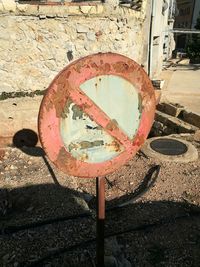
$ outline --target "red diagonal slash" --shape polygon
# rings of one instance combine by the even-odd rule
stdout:
[[[75,88],[70,90],[69,94],[71,94],[69,96],[75,104],[79,106],[87,115],[99,125],[108,133],[124,146],[126,150],[130,149],[132,145],[132,141],[129,138],[119,127],[116,122],[110,119],[105,112],[100,109],[85,93],[78,88]]]

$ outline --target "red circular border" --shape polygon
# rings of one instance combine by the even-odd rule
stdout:
[[[98,53],[80,59],[72,63],[65,68],[58,74],[50,85],[43,99],[40,107],[38,124],[39,126],[39,134],[41,143],[49,159],[60,169],[67,174],[80,177],[94,178],[100,176],[104,176],[116,170],[123,165],[134,156],[146,139],[151,128],[153,122],[155,111],[155,98],[154,89],[149,78],[143,69],[134,61],[122,55],[113,53]],[[100,163],[87,163],[76,159],[67,151],[62,140],[60,132],[60,118],[67,100],[72,92],[84,82],[99,75],[115,75],[120,76],[133,84],[137,88],[142,100],[142,112],[140,124],[137,133],[135,137],[121,154],[110,160]],[[82,104],[82,109],[87,113],[87,104]],[[108,132],[111,131],[115,131],[115,129],[110,127]]]

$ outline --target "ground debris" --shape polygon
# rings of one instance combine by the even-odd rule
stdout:
[[[25,148],[26,154],[15,148],[9,148],[5,154],[0,167],[0,266],[11,267],[28,267],[35,263],[37,267],[43,266],[50,267],[80,266],[94,267],[95,259],[96,213],[95,196],[95,179],[82,179],[68,176],[60,172],[45,158],[40,148]],[[171,162],[162,162],[141,156],[137,156],[116,172],[107,176],[106,191],[106,219],[105,226],[106,236],[113,236],[112,247],[113,252],[106,254],[107,260],[120,266],[167,266],[177,266],[186,267],[199,266],[200,258],[199,254],[200,242],[200,237],[199,233],[200,227],[199,215],[200,211],[200,196],[199,192],[200,184],[200,160],[187,164]],[[158,177],[149,171],[159,166]],[[134,200],[124,206],[130,199]],[[9,167],[16,166],[16,170]]]

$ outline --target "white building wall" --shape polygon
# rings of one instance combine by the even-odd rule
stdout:
[[[162,0],[156,1],[158,0],[152,0],[152,20],[153,18],[152,27],[152,31],[151,58],[151,62],[150,75],[152,79],[158,79],[160,74],[161,74],[163,63],[164,60],[168,60],[171,57],[172,51],[175,47],[173,35],[169,30],[173,29],[174,20],[171,15],[171,10],[169,7],[173,4],[173,0],[165,0],[167,1]]]

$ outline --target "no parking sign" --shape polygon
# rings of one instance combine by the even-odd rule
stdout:
[[[144,71],[136,62],[122,55],[111,53],[100,53],[80,59],[70,64],[58,74],[50,85],[44,97],[40,108],[39,117],[39,132],[42,145],[49,159],[60,169],[70,175],[81,177],[96,178],[97,185],[97,267],[104,267],[104,230],[105,208],[105,185],[104,176],[109,173],[113,172],[134,156],[144,142],[148,135],[154,118],[155,108],[155,98],[154,89],[147,75]]]
[[[68,174],[80,177],[92,177],[103,176],[116,170],[128,160],[134,156],[145,140],[150,130],[153,121],[155,109],[155,101],[154,90],[148,77],[142,68],[132,60],[122,55],[110,53],[100,53],[83,58],[76,61],[69,65],[58,74],[49,87],[42,102],[39,115],[39,130],[41,142],[44,149],[51,161],[60,169]]]

